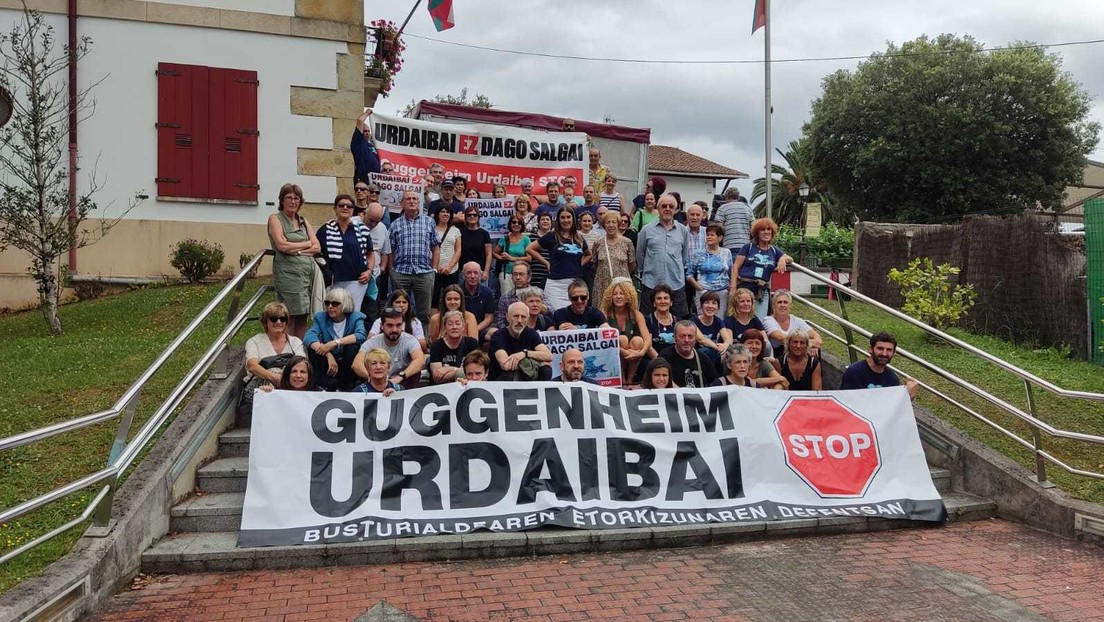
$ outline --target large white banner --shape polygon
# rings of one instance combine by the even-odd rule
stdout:
[[[432,163],[438,162],[445,166],[447,177],[462,176],[468,180],[468,186],[489,194],[496,183],[504,185],[510,194],[519,194],[521,181],[527,178],[534,180],[538,194],[543,194],[546,183],[552,181],[562,182],[565,175],[575,175],[580,190],[586,183],[589,166],[585,132],[547,132],[500,125],[440,123],[386,115],[374,112],[371,117],[376,145],[381,158],[390,160],[394,165],[396,174],[419,178],[425,175]]]
[[[421,535],[533,529],[545,525],[597,529],[847,516],[937,521],[945,518],[944,506],[930,478],[906,391],[901,387],[805,394],[733,387],[699,390],[623,391],[584,383],[455,383],[396,393],[392,396],[276,391],[256,395],[247,486],[239,546],[333,543]]]

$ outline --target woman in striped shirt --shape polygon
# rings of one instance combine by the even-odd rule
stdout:
[[[627,202],[622,194],[616,191],[617,178],[614,173],[610,172],[605,176],[603,192],[599,196],[599,205],[609,210],[619,211],[624,211]]]

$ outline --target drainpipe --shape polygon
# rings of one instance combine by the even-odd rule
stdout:
[[[77,224],[77,163],[78,159],[77,114],[77,0],[68,0],[68,36],[69,58],[68,75],[69,107],[69,200],[68,219],[71,237],[75,234],[75,228]],[[68,263],[68,274],[75,274],[77,270],[77,256],[76,249],[71,242],[69,250]]]

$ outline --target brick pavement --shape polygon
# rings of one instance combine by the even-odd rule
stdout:
[[[927,528],[838,536],[782,539],[695,548],[447,563],[422,563],[262,572],[193,574],[143,578],[140,589],[125,590],[91,620],[98,622],[125,620],[248,620],[252,621],[353,620],[383,600],[417,620],[486,620],[567,621],[606,619],[651,620],[937,620],[1005,621],[1014,620],[1104,620],[1104,548],[1066,540],[1001,520],[990,520]]]

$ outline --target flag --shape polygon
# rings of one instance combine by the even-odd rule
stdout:
[[[768,8],[768,0],[756,0],[754,10],[752,35],[760,28],[766,26],[768,17],[767,18]]]
[[[452,0],[429,0],[427,7],[430,14],[433,20],[435,28],[439,32],[452,28],[455,25],[454,20],[452,6]]]

